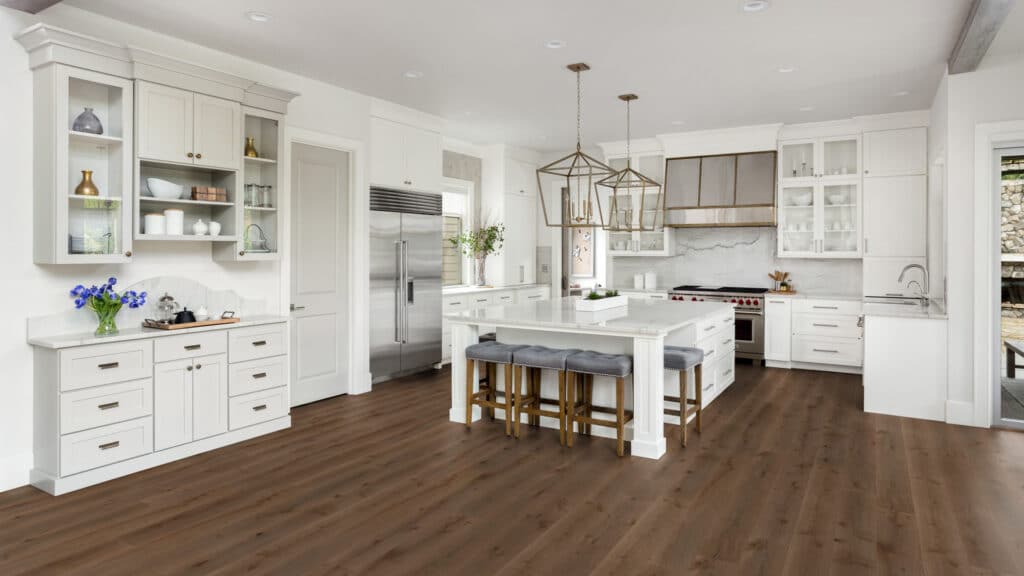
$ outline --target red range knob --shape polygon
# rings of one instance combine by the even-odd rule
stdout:
[[[692,301],[696,301],[698,300],[697,297],[692,297]]]
[[[755,300],[753,304],[755,306],[760,306],[760,302],[759,300]]]
[[[734,298],[735,299],[731,299],[731,303],[732,303],[736,304],[737,302],[738,301]]]

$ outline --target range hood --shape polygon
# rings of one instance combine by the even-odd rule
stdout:
[[[664,187],[665,207],[665,226],[672,227],[774,227],[776,223],[775,193],[776,187],[776,151],[764,151],[675,158],[667,158]]]

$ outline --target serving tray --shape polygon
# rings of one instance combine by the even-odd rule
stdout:
[[[237,318],[222,318],[186,323],[176,324],[164,323],[146,319],[143,323],[143,327],[170,331],[191,328],[210,326],[216,325],[238,323],[242,319]]]

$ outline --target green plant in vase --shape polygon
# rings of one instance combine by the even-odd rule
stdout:
[[[116,317],[121,308],[126,304],[131,308],[138,308],[144,305],[146,301],[147,292],[127,291],[121,294],[114,291],[114,287],[117,281],[115,277],[110,277],[105,285],[87,288],[80,284],[76,286],[70,291],[70,295],[75,298],[74,302],[76,309],[87,307],[97,313],[98,325],[95,334],[99,336],[117,333]]]
[[[499,222],[473,231],[466,231],[449,241],[466,256],[473,257],[476,263],[476,283],[481,286],[486,285],[485,265],[487,256],[499,253],[503,247],[505,226]]]

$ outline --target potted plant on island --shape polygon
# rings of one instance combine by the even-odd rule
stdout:
[[[590,293],[585,297],[576,300],[575,305],[575,310],[580,311],[592,312],[614,308],[628,306],[628,297],[619,295],[618,290],[607,290],[602,293],[592,289]]]
[[[476,285],[481,286],[486,286],[485,264],[487,256],[499,253],[503,246],[505,226],[501,223],[497,223],[481,228],[475,231],[465,231],[456,237],[448,240],[466,256],[474,257],[476,265]]]
[[[95,332],[97,336],[116,334],[118,330],[116,324],[115,319],[122,306],[126,304],[131,308],[139,308],[145,304],[147,293],[130,290],[119,294],[113,290],[117,279],[111,276],[105,285],[87,288],[80,284],[76,286],[70,291],[70,295],[75,298],[74,302],[76,309],[87,307],[96,313],[99,323]]]

